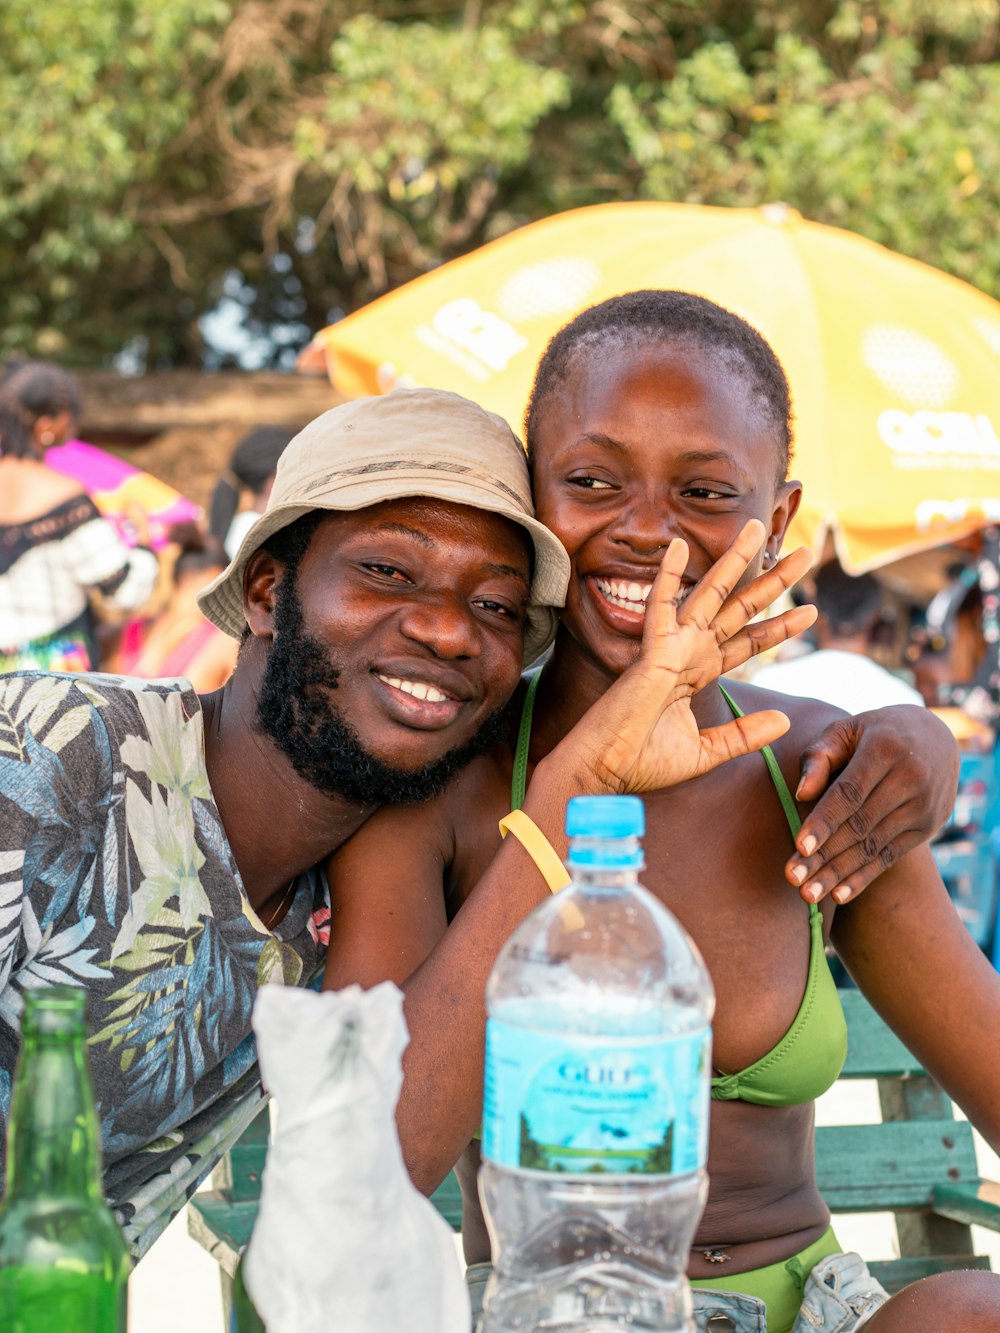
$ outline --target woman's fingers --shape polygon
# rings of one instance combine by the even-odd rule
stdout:
[[[777,740],[789,730],[789,719],[782,713],[775,710],[764,710],[734,719],[722,725],[700,731],[701,752],[697,770],[692,776],[698,776],[730,760],[757,751]]]
[[[745,586],[739,589],[729,598],[716,617],[715,622],[721,641],[735,634],[755,616],[778,600],[782,594],[797,583],[808,571],[812,563],[812,555],[804,546],[782,558],[772,569],[763,573]]]
[[[677,599],[681,578],[687,566],[689,551],[687,543],[683,539],[675,538],[670,543],[662,559],[647,600],[643,628],[643,645],[650,645],[656,641],[657,636],[673,632],[676,628],[677,614]]]
[[[789,610],[767,620],[749,624],[719,645],[723,663],[719,674],[725,674],[760,653],[772,648],[802,633],[814,623],[818,613],[814,606],[808,605]]]
[[[732,545],[701,579],[685,600],[682,613],[684,622],[707,628],[715,621],[719,612],[760,550],[766,536],[764,526],[759,520],[749,520]]]

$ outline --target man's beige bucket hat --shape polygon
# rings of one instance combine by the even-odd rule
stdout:
[[[504,419],[451,392],[416,387],[349,402],[326,412],[307,425],[283,451],[266,509],[246,535],[228,568],[199,594],[198,601],[206,617],[232,637],[240,638],[246,629],[243,607],[243,576],[248,560],[272,535],[312,510],[354,511],[389,500],[410,497],[431,497],[503,515],[527,530],[533,542],[535,558],[524,650],[525,666],[536,660],[552,641],[556,626],[556,609],[564,604],[570,565],[562,544],[534,517],[526,458],[521,445]]]

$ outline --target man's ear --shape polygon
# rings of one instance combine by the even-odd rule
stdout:
[[[774,562],[779,556],[786,531],[799,506],[802,496],[802,484],[791,479],[781,484],[777,492],[765,549]]]
[[[273,639],[278,585],[285,571],[284,564],[265,550],[257,550],[250,558],[243,572],[243,605],[245,618],[252,633],[256,638]]]

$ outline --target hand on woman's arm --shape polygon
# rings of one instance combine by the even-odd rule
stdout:
[[[802,753],[802,779],[796,794],[800,800],[819,802],[805,820],[796,841],[799,854],[789,860],[785,874],[808,901],[818,901],[831,892],[837,902],[846,902],[861,893],[884,870],[920,843],[928,841],[946,822],[954,804],[959,768],[958,748],[947,726],[927,710],[912,705],[898,705],[847,717],[831,725]]]

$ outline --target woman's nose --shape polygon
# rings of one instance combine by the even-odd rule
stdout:
[[[613,533],[614,539],[631,548],[637,555],[654,555],[665,549],[673,538],[682,535],[666,503],[660,498],[651,496],[637,499],[623,511]]]

